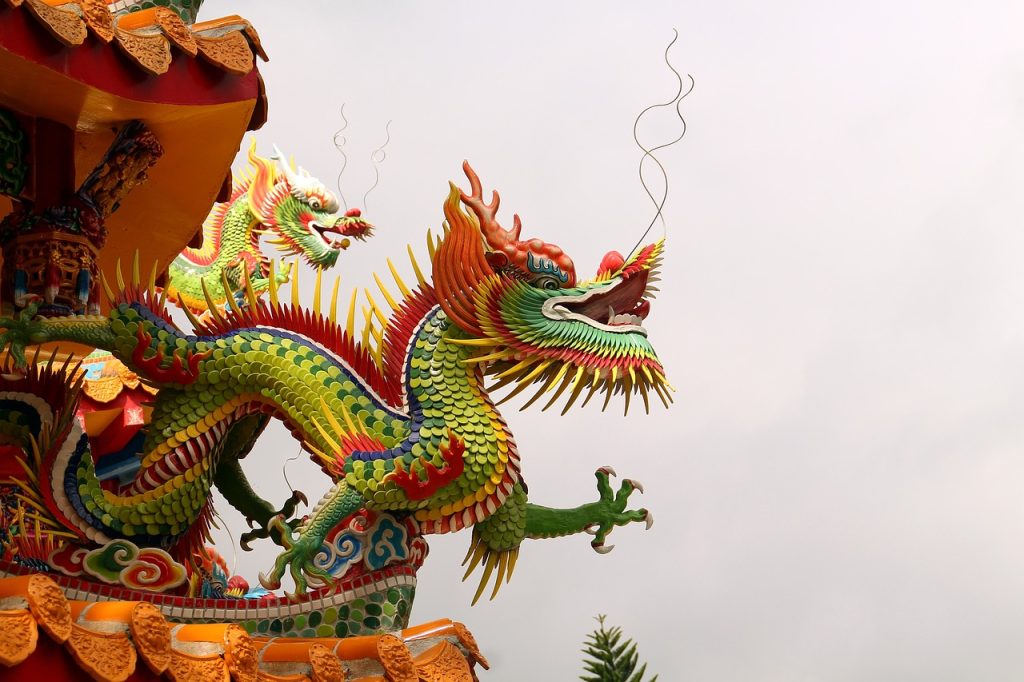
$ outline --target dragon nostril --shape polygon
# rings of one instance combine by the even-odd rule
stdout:
[[[624,257],[617,251],[609,251],[602,259],[597,273],[599,276],[606,273],[610,273],[618,271],[624,265],[625,261]]]

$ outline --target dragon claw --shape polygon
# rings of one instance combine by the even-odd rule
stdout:
[[[42,322],[34,320],[39,308],[39,299],[33,301],[14,317],[0,318],[0,347],[0,351],[7,349],[14,361],[15,368],[24,368],[28,364],[24,353],[26,346],[46,341]]]
[[[308,505],[308,501],[304,493],[295,489],[291,496],[273,516],[264,525],[260,525],[258,520],[251,517],[246,517],[246,522],[251,530],[241,535],[239,545],[246,551],[251,551],[250,543],[258,539],[272,538],[276,542],[287,549],[293,533],[303,519],[296,518],[289,519],[294,513],[299,503]]]
[[[281,584],[281,579],[286,571],[290,574],[295,585],[295,594],[285,594],[288,599],[293,601],[306,592],[312,578],[316,585],[332,585],[334,581],[333,577],[325,571],[315,565],[314,560],[320,549],[321,542],[310,536],[305,536],[300,533],[294,533],[280,515],[272,518],[268,525],[280,531],[280,541],[284,550],[276,558],[269,576],[261,573],[259,577],[261,584],[268,589],[278,589]]]
[[[261,537],[259,530],[242,534],[239,540],[239,544],[243,551],[252,551],[252,547],[250,546],[250,542]]]
[[[304,493],[298,490],[293,490],[291,495],[279,511],[278,515],[285,517],[289,517],[294,514],[300,502],[308,507],[308,501]]]
[[[265,589],[272,590],[280,588],[281,582],[279,577],[275,579],[267,576],[261,572],[258,575],[258,580]]]
[[[644,493],[644,486],[635,479],[626,478],[622,480],[617,492],[613,491],[608,478],[615,473],[613,467],[605,466],[596,470],[599,498],[597,502],[589,505],[593,514],[589,523],[582,527],[582,531],[594,536],[591,545],[595,551],[601,554],[607,554],[615,545],[605,545],[606,537],[617,527],[636,522],[643,522],[648,530],[653,524],[653,517],[647,509],[627,509],[629,497],[635,491]]]

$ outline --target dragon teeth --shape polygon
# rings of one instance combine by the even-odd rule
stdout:
[[[642,317],[626,313],[615,315],[609,319],[608,324],[615,325],[642,325],[643,321]]]

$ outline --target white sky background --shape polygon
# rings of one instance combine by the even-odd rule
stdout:
[[[343,285],[372,286],[371,272],[411,242],[422,252],[424,230],[439,226],[449,178],[462,182],[460,161],[470,158],[485,186],[501,191],[503,223],[520,212],[525,234],[560,244],[588,274],[608,249],[629,250],[653,214],[638,180],[631,126],[638,110],[671,96],[676,84],[660,59],[674,26],[681,30],[673,62],[698,83],[683,107],[690,129],[684,142],[662,154],[671,175],[663,290],[648,319],[651,338],[678,390],[674,408],[602,413],[595,402],[568,415],[505,407],[520,446],[532,502],[568,507],[595,499],[593,468],[607,463],[648,486],[634,501],[654,510],[656,527],[619,529],[610,536],[616,551],[598,557],[583,536],[525,544],[514,579],[494,601],[469,608],[475,583],[459,583],[468,534],[433,538],[413,611],[414,623],[447,616],[468,623],[495,667],[486,680],[571,680],[580,673],[580,644],[600,612],[638,641],[642,658],[665,680],[734,681],[847,680],[1016,680],[1024,676],[1024,509],[1022,303],[1024,140],[1024,10],[1016,3],[759,3],[468,3],[282,2],[209,0],[200,18],[242,13],[257,26],[272,62],[260,65],[270,97],[270,121],[257,137],[263,154],[276,143],[331,186],[341,164],[331,140],[346,102],[350,163],[341,186],[357,206],[374,178],[368,156],[393,118],[391,142],[366,214],[379,228],[375,238],[342,255]],[[279,465],[297,446],[277,428],[246,462],[257,488],[278,502],[286,496]],[[305,458],[288,466],[290,479],[314,500],[328,484]],[[238,566],[253,581],[276,551],[264,542]],[[674,136],[671,118],[650,121],[648,141]],[[220,505],[237,538],[244,525]]]

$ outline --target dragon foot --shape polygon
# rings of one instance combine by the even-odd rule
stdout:
[[[266,527],[253,529],[241,535],[239,543],[243,550],[251,551],[249,543],[258,539],[273,538],[277,544],[282,544],[279,538],[275,536],[271,525],[275,518],[287,519],[293,516],[300,502],[308,507],[308,500],[302,491],[293,490],[291,495],[277,512],[271,518]],[[283,523],[292,531],[301,523],[301,519],[292,519]],[[252,528],[253,519],[246,519]]]
[[[472,604],[475,605],[483,593],[496,567],[497,572],[493,588],[489,598],[493,600],[497,594],[502,584],[510,581],[518,558],[519,548],[500,550],[491,549],[481,533],[474,531],[471,544],[463,563],[469,565],[463,577],[464,582],[479,565],[483,564],[483,571]]]
[[[325,584],[331,584],[334,580],[328,573],[314,565],[314,559],[322,546],[322,539],[294,531],[280,514],[270,520],[267,527],[272,532],[278,534],[284,550],[277,556],[269,575],[259,573],[259,582],[267,589],[272,590],[280,588],[281,580],[286,570],[290,573],[296,587],[296,594],[304,594],[308,586],[307,575]]]
[[[588,506],[592,516],[590,522],[584,527],[584,531],[594,536],[590,546],[597,552],[605,555],[613,549],[615,545],[606,545],[605,541],[609,533],[617,526],[622,526],[635,522],[644,522],[647,529],[653,526],[653,516],[647,509],[626,510],[629,496],[635,491],[644,492],[642,484],[632,479],[624,479],[617,493],[613,491],[609,477],[617,475],[614,469],[608,466],[599,468],[595,473],[600,497],[599,502]]]
[[[23,368],[28,364],[24,353],[25,347],[46,341],[44,327],[42,322],[34,319],[39,309],[39,301],[33,301],[15,317],[5,318],[0,318],[0,327],[3,331],[0,335],[0,353],[6,348],[10,353],[16,368]]]

